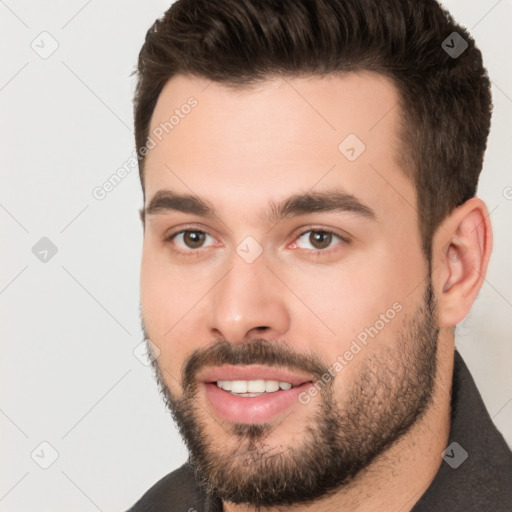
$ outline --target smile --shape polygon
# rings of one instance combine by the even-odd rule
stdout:
[[[256,423],[267,422],[277,418],[299,403],[298,395],[313,385],[314,378],[310,375],[293,372],[282,368],[274,368],[262,365],[226,365],[220,367],[208,368],[198,375],[202,390],[202,394],[207,405],[218,418],[232,422],[245,423]]]

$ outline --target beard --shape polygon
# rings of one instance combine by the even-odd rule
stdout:
[[[304,424],[298,442],[296,434],[294,444],[275,446],[266,441],[279,426],[271,423],[251,424],[216,421],[199,402],[196,375],[203,367],[227,364],[264,364],[309,372],[318,379],[328,371],[328,365],[314,354],[298,353],[284,343],[270,342],[264,339],[253,339],[241,345],[220,340],[210,346],[194,351],[182,366],[181,385],[183,393],[180,398],[174,395],[166,384],[157,359],[152,362],[161,392],[189,451],[189,462],[194,469],[196,480],[211,495],[227,502],[250,505],[257,508],[307,503],[332,494],[350,483],[356,476],[410,429],[424,414],[431,402],[435,383],[437,344],[439,329],[434,320],[435,299],[430,278],[422,302],[410,319],[406,318],[396,336],[394,345],[380,348],[362,361],[359,373],[344,385],[342,396],[336,398],[332,380],[322,388],[317,401],[308,405],[314,411]],[[215,420],[230,439],[226,443],[212,434],[211,427]],[[233,439],[237,441],[235,447],[229,448]],[[149,339],[143,325],[144,336]]]

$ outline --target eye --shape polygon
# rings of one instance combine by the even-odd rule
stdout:
[[[197,249],[203,248],[206,240],[210,239],[215,242],[215,239],[210,235],[203,231],[195,230],[184,230],[171,235],[167,239],[168,242],[173,242],[181,252],[188,252],[192,250]]]
[[[342,242],[348,243],[348,240],[337,234],[331,231],[323,229],[316,229],[304,232],[298,236],[294,245],[300,248],[314,251],[323,252],[332,247]]]

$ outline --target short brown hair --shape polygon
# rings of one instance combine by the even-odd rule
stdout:
[[[237,88],[255,85],[273,76],[295,76],[322,75],[365,70],[377,72],[391,79],[400,92],[401,128],[400,163],[404,171],[413,181],[417,190],[419,226],[425,255],[430,260],[432,237],[439,224],[453,209],[475,195],[489,131],[492,106],[490,84],[480,53],[470,35],[434,0],[178,0],[148,29],[135,72],[138,78],[134,100],[135,137],[138,155],[147,142],[151,118],[159,95],[166,82],[178,73],[194,75]],[[139,155],[140,180],[144,192],[144,159]],[[467,47],[458,57],[449,52],[457,40],[460,49]]]

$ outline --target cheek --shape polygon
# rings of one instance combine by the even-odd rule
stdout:
[[[147,333],[152,342],[157,346],[160,352],[158,360],[164,378],[173,391],[175,390],[180,377],[180,364],[184,357],[183,344],[176,341],[182,334],[184,321],[178,321],[185,315],[183,293],[180,288],[180,284],[169,272],[169,268],[162,265],[161,257],[156,257],[154,253],[145,248],[142,258],[140,281],[141,313]]]
[[[160,322],[165,318],[164,311],[170,307],[173,297],[168,293],[167,280],[160,261],[155,256],[155,252],[145,246],[143,251],[141,267],[140,284],[141,307],[144,320],[150,335],[160,340],[165,331],[165,326]]]
[[[371,253],[360,253],[349,258],[339,265],[321,268],[296,268],[293,275],[289,274],[286,281],[293,282],[293,290],[303,303],[301,313],[295,309],[295,331],[300,340],[302,333],[307,333],[315,351],[322,354],[330,364],[334,364],[339,356],[343,356],[347,351],[358,352],[357,359],[362,360],[373,351],[383,347],[392,347],[396,342],[396,334],[405,305],[412,299],[406,295],[411,291],[413,279],[409,276],[404,277],[396,270],[395,255],[373,246]],[[358,340],[361,347],[360,352],[353,344],[354,340]],[[305,315],[304,304],[310,310]],[[348,354],[349,358],[356,359]]]
[[[140,282],[141,312],[148,335],[160,352],[158,361],[166,381],[172,391],[176,391],[181,378],[181,368],[183,363],[191,354],[194,349],[202,345],[208,339],[204,321],[209,303],[206,299],[209,291],[225,270],[221,269],[216,271],[210,266],[199,267],[193,271],[186,266],[171,265],[164,249],[152,247],[149,242],[144,248],[142,257]]]
[[[152,321],[155,329],[153,333],[160,336],[169,330],[193,293],[196,286],[188,273],[178,266],[171,265],[166,248],[159,247],[157,243],[150,239],[145,242],[142,256],[140,282],[141,303],[145,316]]]

